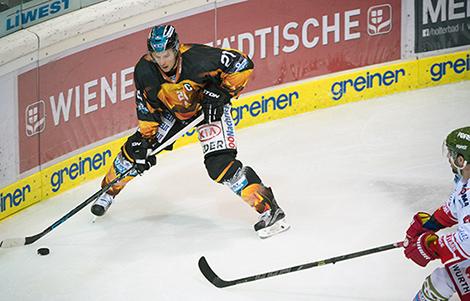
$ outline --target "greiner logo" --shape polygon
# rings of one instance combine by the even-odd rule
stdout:
[[[106,166],[106,157],[110,158],[112,154],[110,150],[107,150],[101,153],[97,153],[92,156],[78,159],[78,162],[74,163],[55,172],[51,175],[50,182],[52,186],[52,191],[56,192],[60,190],[61,186],[67,179],[67,178],[71,181],[75,180],[76,178],[85,174],[92,171],[97,170],[103,166]]]
[[[18,188],[12,192],[6,193],[5,194],[1,192],[0,193],[0,212],[3,212],[10,208],[16,207],[27,200],[26,197],[27,193],[31,192],[31,188],[30,185],[26,185],[21,188]]]
[[[296,91],[286,94],[282,93],[276,97],[272,96],[267,98],[263,95],[260,100],[255,100],[250,103],[245,105],[232,108],[231,112],[236,126],[244,118],[247,116],[256,117],[261,114],[264,114],[270,111],[283,110],[293,105],[293,99],[299,99],[299,93]]]
[[[383,73],[378,72],[374,73],[367,72],[366,76],[359,76],[353,79],[348,79],[343,81],[335,82],[331,87],[331,91],[333,95],[333,100],[338,100],[342,98],[348,91],[348,85],[356,91],[360,92],[366,89],[371,89],[375,87],[379,87],[383,85],[388,86],[399,82],[400,76],[405,76],[405,69],[397,69],[395,70],[389,70]]]
[[[470,54],[467,54],[466,59],[460,58],[454,61],[449,61],[436,63],[431,66],[430,71],[432,81],[440,81],[446,74],[447,76],[447,71],[452,71],[456,74],[460,74],[464,72],[470,72]]]

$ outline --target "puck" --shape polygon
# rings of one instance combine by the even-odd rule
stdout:
[[[39,248],[37,251],[38,255],[45,256],[43,255],[48,255],[50,252],[51,251],[47,248]]]

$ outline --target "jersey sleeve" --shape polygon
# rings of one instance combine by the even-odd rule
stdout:
[[[457,216],[457,209],[454,202],[453,201],[453,197],[451,196],[448,200],[433,213],[433,216],[438,223],[445,227],[450,227],[458,223]]]
[[[241,92],[248,82],[250,76],[253,71],[254,65],[251,59],[245,54],[237,50],[231,49],[222,49],[220,55],[220,70],[221,86],[225,89],[230,93],[232,97],[238,97]]]
[[[136,66],[134,73],[134,81],[136,89],[136,107],[139,130],[144,138],[153,138],[156,134],[161,121],[161,107],[159,99],[156,97],[159,89],[159,85],[154,77],[145,65],[145,62],[142,62],[143,58]]]
[[[446,204],[438,209],[435,214],[448,226],[455,225],[458,221],[458,227],[452,232],[440,236],[438,244],[436,246],[436,252],[441,259],[442,263],[450,262],[448,260],[465,259],[470,259],[470,203],[470,191],[466,190],[466,185],[459,185],[462,183],[459,183]]]

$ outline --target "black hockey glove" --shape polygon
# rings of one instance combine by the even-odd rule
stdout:
[[[208,87],[204,88],[203,93],[203,99],[201,103],[204,115],[204,119],[205,123],[210,123],[216,121],[220,121],[222,117],[225,105],[229,103],[231,98],[230,94],[224,89],[219,87],[214,84],[210,84]]]
[[[156,164],[156,155],[147,156],[152,150],[151,146],[151,142],[147,139],[142,137],[141,133],[137,131],[137,132],[130,136],[123,147],[123,153],[128,160],[136,164],[135,167],[136,171],[140,174],[149,169]]]

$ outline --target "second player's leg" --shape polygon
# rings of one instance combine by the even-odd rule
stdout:
[[[456,292],[453,284],[445,268],[443,267],[439,267],[434,270],[430,276],[426,277],[421,288],[413,300],[414,301],[448,301],[452,296]]]
[[[263,238],[267,237],[286,230],[290,227],[284,222],[285,215],[282,209],[278,206],[271,189],[263,184],[260,178],[252,168],[248,166],[244,166],[241,161],[236,159],[237,152],[234,123],[230,113],[230,106],[226,105],[221,121],[205,124],[198,127],[199,138],[202,146],[205,158],[204,162],[209,175],[214,181],[225,185],[238,195],[259,213],[261,214],[259,222],[255,224],[255,231]]]

